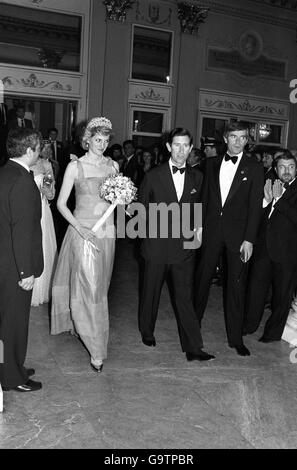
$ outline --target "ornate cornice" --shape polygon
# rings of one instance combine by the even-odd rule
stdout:
[[[244,113],[244,114],[261,118],[280,119],[288,119],[289,111],[289,102],[254,96],[245,96],[241,94],[230,93],[213,91],[211,90],[200,89],[199,94],[199,109],[208,112],[231,114],[237,113],[238,114]]]
[[[216,13],[248,20],[255,21],[285,28],[296,31],[296,25],[297,15],[292,14],[290,18],[285,16],[281,17],[279,15],[279,11],[275,8],[275,14],[263,9],[263,4],[262,0],[258,2],[257,0],[249,0],[258,3],[262,3],[262,10],[259,6],[254,8],[247,6],[246,2],[237,1],[236,3],[222,3],[216,0],[204,0],[203,4],[210,8],[210,13]],[[200,0],[191,0],[194,2],[200,2]],[[288,11],[285,12],[288,16]],[[297,13],[297,10],[293,10]]]
[[[297,12],[297,1],[295,0],[250,0],[252,1],[263,5],[263,3],[268,5],[274,7],[280,8]]]
[[[135,99],[139,99],[143,100],[165,102],[164,96],[163,98],[160,93],[155,91],[152,87],[148,88],[148,89],[135,94]]]
[[[35,74],[31,73],[28,78],[21,78],[21,79],[11,76],[7,76],[2,79],[3,84],[6,89],[12,87],[19,86],[27,88],[43,89],[47,88],[53,91],[66,91],[68,92],[72,90],[71,85],[62,85],[59,81],[55,80],[47,82],[43,80],[39,80]]]
[[[269,115],[284,116],[286,111],[282,108],[276,108],[275,106],[267,105],[256,105],[252,104],[248,99],[243,100],[241,103],[237,103],[234,101],[226,99],[205,99],[205,106],[210,109],[216,108],[223,109],[239,112],[264,114]]]

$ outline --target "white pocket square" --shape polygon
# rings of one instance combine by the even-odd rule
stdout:
[[[247,181],[247,177],[245,177],[241,180],[243,181]]]
[[[195,194],[197,191],[194,189],[192,189],[190,193],[191,194]]]

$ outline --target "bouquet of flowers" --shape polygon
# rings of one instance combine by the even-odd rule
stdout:
[[[99,193],[100,197],[111,203],[110,207],[106,211],[100,219],[96,223],[92,228],[95,233],[102,224],[103,224],[113,211],[117,204],[130,204],[136,197],[137,189],[132,181],[129,177],[123,176],[120,172],[120,174],[108,176],[99,187]]]

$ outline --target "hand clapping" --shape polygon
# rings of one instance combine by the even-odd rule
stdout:
[[[272,189],[273,198],[276,199],[277,199],[282,196],[283,191],[283,187],[282,183],[278,178],[274,183]]]
[[[268,179],[265,184],[264,189],[264,195],[265,199],[269,204],[273,199],[277,199],[282,196],[283,191],[283,187],[282,183],[279,179],[275,180],[273,184],[271,179]]]

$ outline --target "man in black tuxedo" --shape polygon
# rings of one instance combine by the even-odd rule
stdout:
[[[7,151],[10,158],[6,164],[0,168],[0,338],[4,346],[4,361],[0,366],[0,380],[3,390],[16,390],[22,392],[28,392],[37,390],[41,388],[41,383],[28,378],[35,373],[33,369],[26,369],[24,365],[27,347],[28,328],[30,308],[34,278],[40,276],[43,270],[42,236],[40,223],[41,215],[41,206],[40,193],[30,172],[30,167],[36,163],[39,154],[42,137],[38,131],[23,128],[9,130],[7,142]]]
[[[296,171],[296,160],[288,150],[284,150],[274,161],[277,178],[272,185],[271,179],[267,181],[264,188],[263,215],[251,265],[246,306],[246,315],[244,325],[244,333],[250,334],[256,331],[263,315],[266,296],[269,288],[272,283],[272,312],[265,325],[264,333],[260,341],[266,343],[280,340],[284,329],[289,312],[294,290],[297,283],[297,184]]]
[[[32,121],[28,119],[25,119],[25,110],[23,106],[18,106],[16,109],[14,118],[8,122],[8,129],[21,128],[25,128],[32,129],[33,127]]]
[[[248,128],[244,123],[236,122],[227,127],[224,137],[228,150],[225,156],[206,159],[205,177],[203,191],[203,225],[201,258],[198,266],[195,284],[195,307],[198,318],[201,323],[207,303],[211,282],[220,256],[222,253],[226,274],[223,287],[224,309],[227,335],[229,346],[235,349],[238,354],[242,356],[251,355],[242,340],[242,329],[244,310],[244,298],[247,272],[246,265],[251,256],[260,220],[263,195],[263,166],[253,158],[245,154],[244,148],[248,140]]]
[[[68,163],[64,157],[63,150],[63,144],[62,142],[57,140],[58,134],[58,130],[54,127],[49,129],[48,130],[48,138],[50,142],[51,146],[52,156],[51,161],[54,166],[56,161],[58,164],[58,169],[61,173],[61,177],[63,178],[63,175],[65,170]]]
[[[146,236],[142,242],[141,253],[144,259],[144,275],[140,302],[139,325],[143,343],[148,346],[156,346],[154,332],[162,286],[166,278],[170,277],[172,288],[172,296],[182,349],[186,354],[187,360],[209,360],[215,357],[202,351],[203,345],[199,324],[193,306],[193,279],[195,259],[194,241],[190,242],[190,247],[186,245],[187,239],[197,237],[197,232],[193,232],[194,225],[199,226],[195,221],[195,210],[199,204],[203,177],[201,173],[186,166],[186,161],[192,147],[192,138],[188,130],[180,128],[172,129],[166,146],[171,153],[171,157],[169,161],[147,172],[139,190],[139,202],[143,204],[146,210],[147,222],[147,231]],[[162,203],[166,211],[166,215],[160,213],[154,224],[151,209]],[[188,224],[182,212],[182,205],[186,206],[190,215]],[[182,229],[186,224],[189,233],[187,237]],[[162,233],[162,229],[167,224],[168,232]],[[148,230],[156,228],[155,234],[151,234]],[[171,215],[170,205],[174,207]],[[177,234],[173,233],[177,229]]]
[[[125,158],[124,163],[123,161],[122,171],[123,175],[129,177],[137,187],[139,187],[140,181],[140,171],[138,162],[137,157],[135,153],[135,148],[132,140],[127,140],[123,142],[123,147]]]
[[[265,183],[269,178],[273,182],[276,178],[276,174],[275,174],[273,162],[274,158],[274,154],[275,152],[273,150],[269,151],[268,150],[263,152],[262,163],[263,163],[264,171],[264,177]]]
[[[8,130],[7,106],[6,104],[0,101],[0,166],[6,163],[7,158],[6,157],[6,142]],[[0,98],[1,100],[1,95]]]

